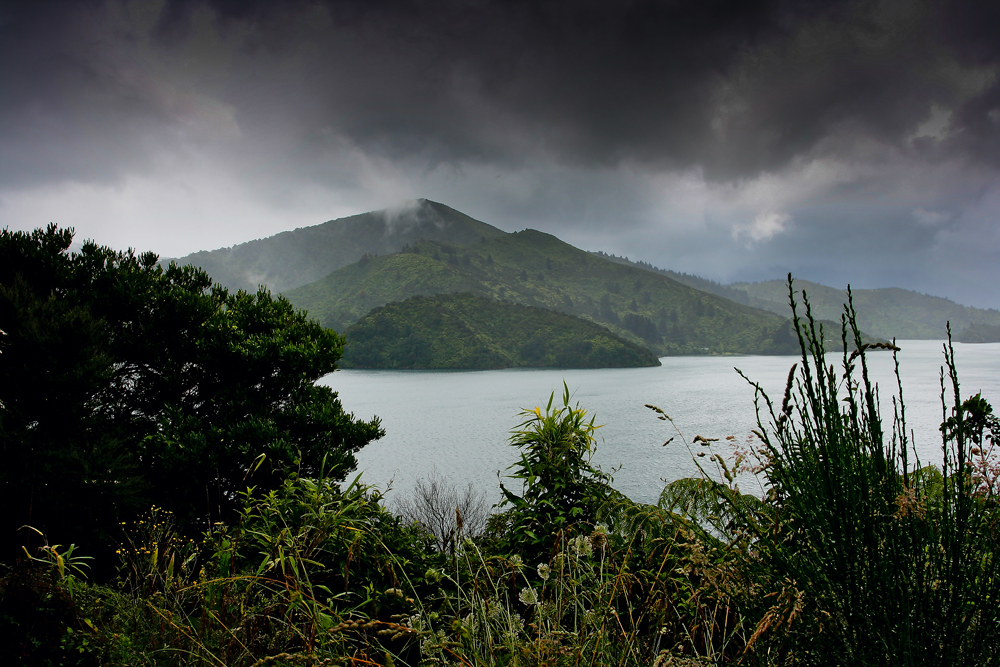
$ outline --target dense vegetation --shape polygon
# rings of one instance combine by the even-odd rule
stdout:
[[[753,308],[739,308],[753,301],[745,291],[601,253],[588,254],[534,231],[511,235],[441,204],[422,199],[397,210],[376,211],[344,218],[219,250],[194,253],[180,260],[205,269],[221,286],[255,292],[259,284],[283,293],[326,326],[342,332],[373,308],[414,296],[464,292],[560,311],[599,323],[617,334],[658,354],[793,354],[795,345],[788,325],[770,319],[757,308],[788,315],[784,306],[762,301]],[[411,256],[422,254],[461,269],[442,271]],[[408,256],[391,260],[388,274],[380,272],[386,257],[405,250]],[[640,277],[649,271],[672,280],[651,279]],[[608,266],[608,261],[628,266],[624,272]],[[840,343],[835,337],[825,342],[833,350]],[[541,253],[527,247],[537,241]],[[336,276],[324,277],[345,266]],[[685,291],[678,283],[694,288]]]
[[[415,296],[464,291],[562,311],[596,321],[621,335],[647,346],[659,354],[746,353],[794,353],[789,332],[760,337],[757,331],[735,337],[718,335],[717,329],[734,324],[698,323],[710,303],[715,310],[720,301],[704,301],[700,312],[690,295],[648,308],[651,289],[627,290],[637,279],[633,276],[608,275],[593,285],[558,285],[555,291],[533,283],[551,279],[549,262],[580,262],[579,257],[543,257],[543,264],[525,254],[515,254],[513,273],[494,272],[490,275],[436,277],[403,287],[381,284],[352,285],[353,291],[339,295],[327,285],[289,294],[295,304],[308,310],[326,325],[341,331],[373,307]],[[444,205],[422,199],[395,210],[376,211],[335,220],[222,249],[194,253],[177,262],[202,267],[223,287],[255,293],[261,284],[276,292],[287,292],[321,280],[336,269],[381,255],[390,255],[432,240],[442,245],[425,249],[450,263],[478,256],[470,246],[483,239],[500,239],[511,235]],[[910,339],[942,339],[946,321],[959,331],[974,323],[1000,327],[1000,312],[961,306],[948,300],[899,289],[855,290],[859,323],[863,331],[875,337]],[[727,285],[597,251],[591,256],[667,278],[704,293],[785,317],[790,316],[781,281]],[[819,284],[802,283],[810,293],[817,318],[836,322],[846,293]],[[834,338],[825,342],[833,350],[840,342]],[[377,300],[383,292],[392,293],[392,298]],[[737,328],[748,324],[737,320]]]
[[[990,325],[977,323],[973,323],[960,332],[957,338],[958,341],[964,343],[993,343],[1000,342],[1000,325]]]
[[[363,423],[344,413],[334,392],[313,382],[337,367],[343,339],[296,312],[288,301],[264,292],[230,294],[195,267],[159,266],[152,252],[138,256],[86,243],[78,253],[68,253],[73,231],[51,227],[31,233],[0,231],[0,349],[0,429],[4,464],[0,469],[0,552],[7,558],[23,544],[38,544],[22,526],[31,525],[62,543],[85,543],[92,554],[116,542],[119,524],[152,505],[171,508],[180,526],[200,529],[234,518],[238,493],[251,484],[263,489],[278,487],[291,471],[313,476],[323,465],[336,478],[343,478],[356,464],[353,453],[382,433],[377,419]]]
[[[466,293],[458,293],[431,297],[412,297],[405,301],[377,308],[347,329],[343,367],[387,368],[489,369],[513,367],[551,367],[574,368],[659,366],[657,357],[644,348],[618,337],[599,325],[572,316],[543,309],[496,301]]]
[[[338,270],[319,281],[284,293],[290,300],[326,326],[342,331],[375,307],[415,296],[467,292],[488,298],[555,310],[596,322],[625,339],[644,346],[659,355],[686,354],[786,354],[795,352],[794,335],[788,322],[777,316],[684,286],[668,278],[601,259],[560,241],[555,237],[531,229],[462,246],[431,241],[419,243],[398,254],[368,258]]]
[[[948,299],[936,297],[898,288],[852,290],[856,308],[859,327],[868,334],[875,337],[905,339],[944,339],[946,324],[950,322],[954,330],[960,331],[971,326],[1000,326],[1000,313],[994,309],[982,309],[960,305]],[[663,275],[699,290],[715,294],[738,303],[770,311],[783,316],[791,314],[784,292],[785,282],[777,280],[754,283],[735,283],[726,285],[696,276],[659,268],[642,261],[637,262],[596,251],[594,255],[628,266],[632,266]],[[815,317],[822,320],[837,320],[847,295],[845,291],[806,281],[797,281],[809,293]],[[966,343],[963,333],[955,339]]]
[[[568,394],[525,412],[510,437],[512,465],[501,482],[504,499],[481,533],[470,532],[462,512],[428,496],[433,517],[455,516],[450,529],[434,532],[392,515],[378,491],[345,478],[352,450],[378,434],[377,422],[360,423],[343,414],[332,393],[314,388],[315,372],[337,363],[341,340],[264,293],[230,295],[193,268],[159,268],[153,255],[120,254],[89,244],[78,254],[67,253],[71,234],[52,228],[29,235],[2,233],[0,352],[5,509],[56,503],[64,517],[30,514],[31,528],[4,527],[4,540],[37,537],[19,556],[5,553],[0,574],[0,662],[27,665],[567,665],[1000,665],[1000,537],[997,441],[1000,422],[981,395],[962,399],[951,347],[946,345],[941,466],[911,460],[901,387],[892,421],[884,422],[867,371],[865,344],[850,306],[843,319],[841,368],[829,366],[815,320],[794,318],[792,332],[801,354],[779,403],[758,390],[758,428],[746,447],[731,450],[711,438],[677,436],[704,465],[704,477],[670,482],[656,505],[636,504],[613,489],[611,474],[591,464],[597,424]],[[206,478],[233,511],[200,518]],[[760,481],[760,496],[743,493],[739,482]],[[122,459],[93,457],[118,443]],[[101,549],[105,537],[117,542],[112,552]],[[672,417],[650,406],[667,427]],[[148,502],[141,514],[121,513]],[[138,490],[131,505],[118,499]]]
[[[503,235],[502,231],[437,202],[420,199],[403,208],[365,213],[287,232],[222,249],[194,253],[178,260],[178,264],[190,264],[206,270],[215,281],[233,291],[243,290],[254,294],[262,284],[274,292],[280,292],[316,281],[342,266],[355,262],[364,255],[388,254],[424,239],[462,244]]]
[[[745,290],[722,284],[716,281],[685,273],[657,267],[645,261],[633,261],[625,257],[618,256],[600,251],[592,251],[593,255],[627,266],[631,266],[669,277],[676,281],[702,291],[714,294],[744,305],[751,305],[751,298]]]
[[[857,313],[857,322],[861,330],[872,336],[884,338],[940,340],[946,338],[946,328],[949,323],[954,331],[961,331],[973,323],[1000,326],[1000,312],[993,309],[986,310],[961,305],[949,300],[898,288],[852,290]],[[748,297],[749,305],[787,316],[791,314],[784,293],[784,282],[776,280],[758,283],[734,283],[726,288],[743,291]],[[798,281],[809,297],[816,318],[836,320],[847,297],[846,291],[804,281]]]

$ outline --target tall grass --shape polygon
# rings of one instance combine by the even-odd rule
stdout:
[[[781,405],[775,405],[759,385],[755,384],[763,470],[775,518],[769,522],[746,521],[756,534],[746,562],[749,577],[765,590],[742,601],[748,612],[757,616],[756,630],[749,643],[762,663],[845,665],[991,665],[1000,662],[1000,515],[997,510],[995,481],[978,476],[972,460],[997,433],[977,402],[962,401],[951,340],[944,346],[942,454],[940,474],[921,468],[908,439],[895,344],[862,345],[852,301],[846,305],[842,325],[844,351],[839,372],[825,358],[822,329],[814,320],[804,294],[805,319],[801,319],[790,279],[789,296],[801,348],[801,363],[790,374]],[[893,397],[893,418],[887,427],[879,410],[879,391],[870,378],[866,353],[874,347],[889,348],[895,357],[898,394]],[[970,420],[970,407],[978,406],[978,420]]]

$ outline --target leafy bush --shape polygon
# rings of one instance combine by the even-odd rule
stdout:
[[[402,524],[380,505],[382,496],[356,479],[342,490],[328,478],[304,479],[292,476],[281,488],[261,494],[244,493],[239,521],[230,526],[218,525],[198,543],[179,537],[168,512],[157,508],[127,528],[129,539],[122,549],[119,588],[101,588],[103,615],[98,624],[98,638],[110,663],[131,665],[278,664],[327,660],[348,655],[383,657],[387,651],[398,656],[415,647],[416,631],[397,622],[416,614],[415,591],[426,589],[420,579],[429,566],[442,565],[424,534]]]
[[[53,667],[60,665],[99,665],[103,649],[95,637],[93,620],[99,612],[97,599],[83,581],[86,558],[74,553],[76,547],[45,546],[37,558],[25,558],[10,566],[5,566],[0,574],[0,664]]]
[[[586,420],[586,411],[578,406],[571,407],[568,387],[564,382],[563,406],[553,409],[554,392],[550,397],[544,413],[538,408],[523,411],[522,415],[529,417],[512,432],[510,444],[520,450],[520,461],[515,464],[509,478],[522,481],[521,495],[513,492],[501,482],[501,490],[504,496],[499,507],[510,507],[510,526],[505,545],[510,553],[518,553],[529,559],[548,558],[560,536],[570,537],[578,527],[594,522],[597,510],[609,495],[612,477],[590,463],[596,441],[593,435],[597,428],[593,418]]]

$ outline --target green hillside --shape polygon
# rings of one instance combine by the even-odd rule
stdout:
[[[741,304],[750,305],[750,298],[746,291],[721,284],[715,281],[690,274],[659,268],[647,262],[630,260],[626,257],[621,257],[611,254],[607,254],[601,251],[591,251],[594,255],[613,262],[638,268],[666,276],[676,281],[702,291],[711,293]]]
[[[962,343],[993,343],[1000,342],[1000,326],[973,323],[960,332],[955,339]]]
[[[427,240],[397,254],[374,257],[340,268],[319,281],[284,293],[290,300],[326,326],[342,331],[373,308],[419,295],[425,296],[461,292],[560,311],[599,323],[628,340],[643,345],[660,355],[693,354],[783,354],[796,352],[793,336],[783,318],[690,288],[664,276],[607,261],[565,243],[551,235],[532,230],[480,240],[464,246]]]
[[[873,336],[889,339],[944,339],[946,335],[946,322],[951,322],[952,331],[959,332],[975,323],[1000,327],[1000,312],[963,306],[946,299],[897,288],[852,290],[859,328]],[[727,287],[744,291],[749,296],[749,304],[785,316],[790,316],[786,287],[784,281],[769,281],[758,283],[735,283]],[[797,290],[806,292],[816,317],[838,321],[848,296],[845,291],[806,281],[795,280]]]
[[[501,236],[504,232],[442,204],[422,199],[403,209],[369,212],[287,232],[222,249],[198,252],[176,260],[178,264],[192,264],[206,270],[215,281],[233,290],[240,289],[255,293],[259,285],[264,285],[274,292],[280,292],[310,283],[345,265],[358,261],[364,255],[387,254],[399,251],[404,245],[416,243],[423,239],[447,241],[462,244],[485,238]]]
[[[518,367],[593,368],[659,366],[659,360],[649,350],[616,336],[600,325],[550,310],[497,301],[466,293],[416,297],[374,309],[345,331],[347,342],[341,366],[347,368],[385,368],[490,369]]]

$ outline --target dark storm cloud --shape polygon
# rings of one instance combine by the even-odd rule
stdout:
[[[869,0],[834,2],[464,1],[405,2],[77,0],[0,5],[0,223],[29,229],[52,220],[78,226],[85,235],[127,229],[115,242],[180,255],[423,196],[436,199],[506,229],[541,228],[574,243],[721,280],[773,278],[791,269],[809,279],[924,288],[998,307],[990,286],[1000,280],[1000,233],[1000,39],[1000,4],[976,1],[904,2]]]
[[[987,3],[615,2],[339,3],[288,5],[227,3],[217,6],[221,30],[255,26],[242,48],[259,73],[271,59],[298,58],[303,68],[296,83],[284,67],[270,74],[302,111],[304,124],[328,128],[363,145],[397,155],[424,151],[433,159],[520,160],[533,146],[572,164],[610,164],[631,159],[666,168],[700,165],[719,178],[779,169],[796,156],[813,151],[837,152],[841,133],[901,146],[932,158],[962,150],[991,161],[996,157],[999,81],[987,71],[998,64],[998,41],[985,26],[998,24],[997,10]],[[937,104],[952,111],[953,137],[943,144],[905,143]],[[195,5],[172,5],[158,28],[166,40],[182,41]]]
[[[998,42],[988,27],[1000,24],[991,3],[797,2],[234,2],[168,2],[146,25],[127,2],[116,12],[109,3],[36,4],[6,10],[2,36],[3,69],[2,136],[6,181],[69,177],[102,179],[117,171],[142,168],[151,144],[170,143],[191,129],[180,121],[185,106],[156,87],[179,76],[177,69],[220,68],[216,76],[187,73],[185,87],[231,107],[253,151],[280,139],[284,150],[320,158],[331,138],[346,139],[365,149],[392,157],[418,156],[431,161],[479,160],[516,166],[543,154],[573,165],[608,165],[631,159],[656,168],[703,167],[709,176],[722,179],[782,168],[798,155],[848,153],[859,139],[894,144],[926,160],[962,153],[985,161],[996,161],[1000,107],[1000,85],[989,69],[998,65]],[[934,141],[908,141],[930,114],[935,104],[951,113],[951,133]],[[207,34],[219,42],[215,51],[199,49]]]
[[[131,35],[108,23],[101,2],[9,3],[0,8],[0,152],[0,184],[7,187],[65,180],[111,182],[127,172],[147,167],[149,140],[165,131],[167,119],[152,99],[140,94],[142,73],[121,56],[129,51]]]

